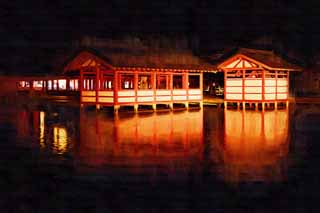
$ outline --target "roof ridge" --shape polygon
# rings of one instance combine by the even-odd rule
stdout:
[[[246,48],[241,47],[238,51],[240,52],[242,51],[246,51],[256,53],[262,53],[271,54],[275,54],[273,50],[264,50],[260,49]]]

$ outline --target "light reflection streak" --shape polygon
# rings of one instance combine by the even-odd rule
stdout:
[[[223,173],[224,179],[228,182],[255,181],[279,181],[285,178],[284,168],[281,164],[288,154],[288,110],[259,112],[245,111],[239,111],[225,110],[225,137],[223,153]]]
[[[39,126],[40,130],[39,137],[40,141],[39,139],[40,146],[41,148],[45,148],[45,112],[41,111],[40,114],[40,124]]]
[[[65,127],[54,127],[53,130],[53,146],[54,152],[56,152],[58,154],[62,154],[66,152],[67,150],[67,131]]]

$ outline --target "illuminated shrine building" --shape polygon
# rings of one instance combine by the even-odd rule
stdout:
[[[92,105],[98,108],[102,106],[113,106],[116,112],[120,106],[132,105],[136,111],[139,105],[150,105],[154,110],[157,104],[164,104],[169,105],[171,109],[174,103],[180,103],[188,107],[189,103],[197,103],[201,108],[202,104],[202,93],[203,71],[214,71],[216,67],[193,55],[191,51],[187,50],[176,52],[159,52],[148,50],[135,50],[134,54],[126,49],[125,53],[112,50],[109,52],[105,50],[99,51],[87,48],[79,51],[66,61],[63,69],[58,76],[53,76],[41,78],[35,78],[30,81],[21,80],[18,84],[19,91],[27,90],[40,91],[50,94],[78,95],[81,106]]]
[[[291,71],[300,71],[300,67],[289,63],[278,56],[272,51],[250,49],[244,48],[240,48],[237,53],[218,65],[218,69],[224,71],[224,82],[225,88],[224,92],[225,100],[225,105],[228,103],[237,103],[238,107],[241,103],[244,109],[246,103],[262,103],[262,107],[263,109],[266,103],[274,103],[276,108],[278,103],[284,103],[288,106],[289,90],[289,75]]]
[[[301,70],[297,66],[289,63],[271,51],[240,48],[234,55],[216,66],[208,60],[194,55],[191,50],[169,50],[145,48],[130,49],[126,48],[120,50],[116,49],[103,49],[98,51],[86,48],[78,51],[66,60],[63,67],[57,75],[37,77],[27,77],[21,78],[17,85],[19,92],[30,92],[30,94],[42,94],[38,97],[49,96],[71,97],[83,106],[90,105],[94,106],[98,109],[102,106],[112,106],[116,113],[121,106],[133,106],[137,112],[139,105],[150,105],[155,110],[158,104],[164,104],[172,108],[174,103],[184,104],[187,109],[190,103],[195,103],[202,107],[203,95],[203,73],[224,71],[224,93],[225,103],[236,103],[245,107],[246,103],[262,104],[262,108],[269,103],[274,103],[276,108],[279,102],[288,105],[289,87],[289,72]]]

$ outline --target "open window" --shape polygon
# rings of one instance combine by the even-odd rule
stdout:
[[[23,89],[30,88],[30,84],[29,81],[19,81],[17,86],[19,87],[17,88]]]
[[[182,89],[183,87],[183,76],[181,75],[173,75],[173,89]]]
[[[156,88],[159,89],[168,89],[169,76],[167,75],[157,75],[156,83],[157,81]]]
[[[66,86],[67,84],[66,79],[59,79],[58,82],[58,90],[66,90]]]
[[[91,91],[95,90],[95,79],[93,78],[87,78],[83,80],[83,90]]]
[[[189,75],[188,78],[189,76],[188,80],[189,80],[188,84],[190,89],[199,89],[200,87],[200,75]]]
[[[142,74],[138,76],[138,89],[152,89],[151,76],[151,75]]]
[[[101,84],[103,90],[112,90],[113,88],[113,75],[104,75],[103,77],[102,84],[102,86]]]
[[[79,89],[78,83],[78,79],[70,79],[69,82],[69,89],[72,91],[78,91]]]
[[[121,74],[120,81],[121,89],[134,89],[134,75],[132,74],[123,74],[122,76]]]

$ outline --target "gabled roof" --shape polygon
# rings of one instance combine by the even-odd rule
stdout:
[[[106,58],[97,53],[92,51],[93,50],[83,50],[81,51],[80,51],[75,54],[66,61],[64,67],[64,71],[72,70],[76,70],[80,68],[81,67],[85,67],[98,65],[110,69],[114,69],[112,65],[110,65],[110,61]]]
[[[227,59],[221,63],[217,65],[219,69],[234,69],[253,68],[258,67],[270,70],[279,70],[296,71],[300,71],[302,68],[294,64],[290,63],[274,53],[273,51],[267,50],[261,50],[245,48],[240,48],[237,52]]]
[[[155,48],[141,48],[131,49],[109,48],[90,49],[86,48],[87,49],[81,49],[76,51],[71,58],[69,58],[65,64],[64,69],[65,70],[71,69],[73,67],[78,66],[83,63],[91,57],[100,62],[98,63],[104,63],[109,66],[113,69],[132,68],[140,68],[163,69],[189,70],[198,71],[216,71],[217,67],[207,62],[206,59],[200,57],[193,54],[191,50],[179,50]]]

